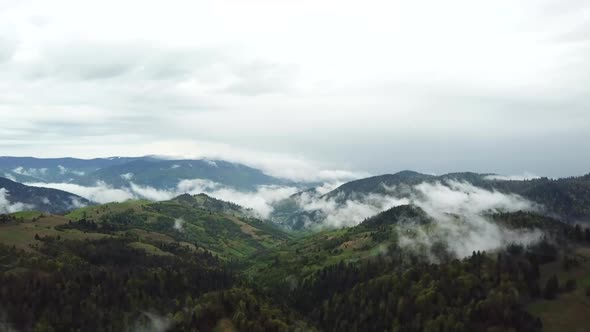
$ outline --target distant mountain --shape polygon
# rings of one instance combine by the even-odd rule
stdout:
[[[470,172],[451,173],[438,176],[409,171],[402,171],[397,173],[370,177],[348,182],[325,194],[321,195],[312,189],[298,193],[286,199],[276,203],[272,218],[278,223],[288,228],[299,229],[319,223],[327,217],[322,211],[308,207],[302,208],[303,201],[324,202],[336,206],[343,206],[348,202],[359,202],[369,195],[389,196],[401,199],[409,199],[418,194],[415,186],[424,183],[434,184],[436,183],[447,184],[452,181],[463,183],[468,183],[478,188],[509,194],[519,195],[542,206],[546,214],[571,222],[590,221],[590,174],[584,176],[558,179],[539,178],[526,180],[503,180],[493,174],[482,174]]]
[[[99,169],[81,180],[81,184],[90,185],[99,181],[115,187],[126,187],[130,182],[159,189],[171,189],[176,187],[181,180],[202,179],[211,181],[236,188],[250,190],[259,185],[284,184],[285,181],[266,175],[262,171],[240,164],[225,161],[197,160],[166,160],[150,158],[145,158]]]
[[[470,172],[451,173],[438,176],[420,173],[406,170],[393,174],[388,174],[361,179],[345,183],[322,197],[329,198],[334,198],[338,200],[347,200],[352,198],[356,195],[365,195],[370,193],[379,194],[392,194],[402,197],[406,197],[411,194],[411,187],[423,183],[430,183],[452,181],[467,182],[475,186],[491,190],[495,187],[495,182],[500,182],[486,179],[492,174],[481,174]]]
[[[88,159],[66,158],[44,158],[22,157],[0,157],[0,175],[14,180],[20,182],[58,182],[77,183],[90,174],[100,169],[130,162],[142,158],[128,157],[117,157]]]
[[[152,187],[158,189],[174,189],[181,180],[201,179],[215,182],[241,190],[251,190],[260,185],[286,184],[291,182],[266,175],[262,171],[241,164],[218,160],[171,160],[148,156],[144,157],[120,157],[89,159],[63,158],[42,159],[27,157],[0,157],[0,175],[15,181],[25,183],[70,183],[93,187],[98,182],[117,188],[128,187],[131,182],[139,185]]]
[[[5,178],[0,178],[0,213],[13,212],[25,210],[33,210],[52,213],[59,213],[90,204],[90,202],[84,198],[64,191],[53,189],[28,186],[15,182]]]

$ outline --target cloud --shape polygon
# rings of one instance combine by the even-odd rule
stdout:
[[[42,168],[36,169],[34,168],[26,169],[22,167],[16,167],[16,168],[12,170],[12,172],[17,174],[22,175],[33,177],[41,179],[47,174],[48,169],[46,168]]]
[[[253,209],[261,218],[268,218],[272,212],[274,203],[286,198],[297,192],[299,190],[294,187],[267,185],[257,187],[256,191],[248,192],[238,191],[228,187],[224,187],[211,191],[205,193],[213,197],[223,200],[233,202],[242,206]],[[193,191],[192,193],[197,193]]]
[[[139,197],[154,201],[159,201],[168,200],[176,196],[176,193],[173,191],[161,190],[151,187],[138,185],[130,181],[130,192],[134,194],[135,197]]]
[[[523,174],[517,175],[500,175],[496,174],[488,175],[484,177],[487,180],[508,181],[518,181],[529,180],[539,178],[541,177],[528,172],[524,172]]]
[[[140,320],[135,323],[132,332],[165,332],[172,328],[174,324],[172,320],[167,317],[160,316],[156,314],[149,312],[142,312],[143,316]]]
[[[5,188],[0,188],[0,213],[12,213],[21,211],[34,209],[34,205],[22,203],[23,202],[11,202],[9,199],[10,195],[8,190]]]
[[[192,179],[190,180],[181,180],[173,190],[162,190],[129,182],[129,187],[114,188],[102,182],[98,182],[93,186],[85,186],[68,183],[25,183],[30,186],[54,188],[72,193],[101,204],[112,202],[121,202],[132,199],[145,199],[155,201],[168,200],[186,193],[194,195],[204,193],[215,198],[235,203],[254,210],[258,217],[267,218],[273,210],[272,205],[276,202],[288,197],[298,191],[297,187],[269,185],[258,186],[255,191],[240,191],[213,181],[202,179]],[[73,207],[80,206],[81,202],[72,202]]]
[[[110,187],[103,182],[98,182],[93,186],[85,186],[68,183],[24,183],[29,186],[53,188],[69,192],[85,198],[91,201],[102,204],[112,202],[122,202],[127,200],[136,198],[137,197],[131,190],[124,188],[119,189]]]
[[[381,173],[404,169],[424,169],[442,173],[464,169],[512,174],[526,170],[550,176],[582,174],[590,157],[562,147],[574,142],[590,143],[588,125],[589,50],[584,43],[588,36],[587,3],[576,4],[576,10],[562,10],[564,6],[529,0],[516,5],[506,0],[478,6],[461,1],[445,2],[444,6],[432,0],[414,3],[382,2],[369,6],[331,1],[318,4],[306,1],[286,6],[255,1],[257,5],[231,4],[240,7],[233,14],[213,3],[181,1],[171,8],[162,3],[100,1],[101,5],[55,0],[50,7],[38,0],[4,7],[0,14],[0,114],[0,145],[4,154],[96,157],[112,151],[120,155],[170,154],[170,146],[180,154],[195,150],[185,149],[176,142],[190,143],[200,151],[202,144],[225,144],[237,150],[251,150],[250,164],[262,164],[270,173],[298,179],[343,177],[340,169]],[[300,159],[320,161],[320,165],[298,167]],[[212,148],[202,154],[214,160],[220,155]],[[257,7],[262,6],[272,15],[262,15]],[[106,27],[101,17],[110,17]],[[164,142],[156,146],[145,142]],[[352,16],[358,24],[349,24]],[[265,153],[282,157],[269,158]],[[309,172],[310,168],[326,172]],[[163,8],[169,15],[162,17]]]
[[[345,202],[340,202],[338,197],[331,198],[321,197],[316,193],[309,193],[305,192],[294,198],[298,205],[303,211],[320,213],[320,221],[318,225],[317,220],[308,220],[305,226],[312,228],[337,228],[354,226],[358,224],[363,220],[389,208],[409,203],[408,199],[376,194],[356,195],[355,199],[346,200]]]
[[[16,179],[12,174],[8,173],[4,173],[4,177],[12,181],[15,181],[16,183]]]
[[[205,162],[210,165],[214,167],[217,167],[217,163],[213,160],[204,159]]]
[[[185,221],[183,219],[179,218],[180,219],[175,219],[174,222],[173,228],[178,231],[181,232],[185,231],[184,230],[184,225]]]
[[[476,187],[466,182],[449,181],[444,183],[423,183],[414,187],[416,193],[411,202],[420,207],[431,217],[435,220],[437,229],[431,234],[423,234],[416,239],[407,240],[407,243],[419,243],[430,247],[438,239],[444,240],[452,252],[459,257],[469,256],[474,250],[486,251],[498,249],[512,243],[527,244],[540,240],[543,234],[539,231],[509,230],[491,221],[488,216],[490,213],[523,211],[540,211],[538,205],[518,195],[501,193],[496,191],[491,191]]]
[[[196,143],[176,141],[177,142],[158,142],[150,145],[151,149],[169,151],[168,155],[157,155],[158,158],[174,160],[175,159],[192,159],[221,160],[239,163],[258,169],[271,176],[295,181],[331,183],[347,181],[369,176],[368,172],[354,171],[329,167],[324,164],[302,157],[298,157],[286,154],[272,153],[236,148],[230,145],[221,143],[202,142]]]
[[[425,182],[400,191],[390,187],[390,194],[358,193],[351,195],[352,199],[343,200],[343,195],[332,197],[321,196],[314,192],[305,192],[293,198],[301,211],[306,211],[308,215],[305,226],[316,229],[348,227],[357,225],[367,218],[392,207],[408,204],[413,204],[423,209],[435,222],[433,227],[419,227],[415,222],[407,221],[400,225],[400,246],[417,248],[430,248],[436,243],[445,243],[450,251],[458,257],[468,256],[475,250],[494,250],[512,243],[529,244],[540,239],[543,234],[539,231],[528,231],[510,230],[500,226],[489,219],[488,215],[495,212],[540,211],[540,206],[520,196],[482,189],[466,182],[448,181],[447,182],[429,183]],[[413,235],[407,237],[408,232]]]
[[[133,173],[124,173],[126,174],[121,174],[120,177],[125,180],[129,180],[128,181],[132,179],[134,175]]]

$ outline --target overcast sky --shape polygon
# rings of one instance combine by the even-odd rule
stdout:
[[[572,175],[590,173],[590,1],[578,1],[497,1],[255,1],[120,1],[0,0],[0,155],[66,156],[85,157],[156,154],[219,158],[241,161],[293,177],[323,169],[328,178],[338,169],[375,174],[410,169],[433,173],[467,170],[507,174]]]

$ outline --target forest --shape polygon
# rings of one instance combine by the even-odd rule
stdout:
[[[496,214],[491,217],[500,224],[515,228],[542,228],[545,232],[544,240],[529,246],[514,244],[495,252],[474,252],[466,258],[455,258],[443,245],[431,248],[439,259],[435,263],[426,253],[401,247],[396,241],[402,217],[422,215],[416,207],[403,207],[383,213],[351,228],[311,234],[287,235],[267,224],[244,216],[238,217],[193,205],[185,201],[117,205],[91,207],[54,220],[55,216],[40,214],[2,215],[0,230],[7,232],[27,226],[28,241],[0,244],[0,305],[4,329],[18,331],[543,331],[543,320],[528,310],[532,303],[558,301],[562,295],[583,292],[590,300],[590,286],[587,279],[560,279],[561,271],[586,271],[590,258],[579,253],[590,245],[590,230],[527,212]],[[183,208],[199,217],[187,220],[187,230],[207,220],[218,225],[197,236],[163,227],[171,222],[158,213],[176,213]],[[225,247],[240,239],[248,255],[237,254]],[[342,249],[344,244],[362,240],[364,244],[361,248]],[[386,243],[388,248],[372,255],[363,255]],[[546,271],[551,264],[558,264],[558,269]],[[255,229],[258,236],[244,237]],[[430,227],[427,219],[421,227]]]

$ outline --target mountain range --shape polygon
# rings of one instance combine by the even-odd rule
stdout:
[[[270,185],[289,184],[289,181],[270,176],[257,169],[240,164],[219,160],[176,160],[166,159],[150,156],[143,157],[118,157],[89,159],[61,158],[43,159],[28,157],[0,157],[0,175],[21,183],[67,183],[90,186],[100,183],[116,188],[128,187],[130,182],[159,189],[168,189],[175,188],[182,179],[205,179],[241,190],[250,190],[260,185]]]
[[[587,217],[589,176],[561,179],[502,180],[493,174],[456,173],[437,176],[406,171],[347,182],[331,190],[269,177],[258,170],[216,160],[219,171],[208,161],[180,161],[122,158],[98,161],[94,166],[77,166],[60,160],[45,163],[35,159],[4,167],[23,173],[46,172],[45,181],[63,180],[60,167],[81,172],[76,181],[109,181],[109,186],[123,188],[128,184],[120,175],[131,173],[144,185],[166,188],[195,174],[187,171],[198,167],[199,179],[215,182],[251,195],[247,202],[270,194],[251,190],[260,186],[301,188],[296,193],[270,203],[273,211],[265,220],[256,209],[222,200],[204,193],[186,193],[156,202],[140,198],[100,205],[60,190],[29,186],[0,178],[0,205],[12,207],[0,213],[0,330],[15,331],[356,331],[502,331],[583,330],[590,297],[590,228],[573,223]],[[230,176],[232,167],[239,170]]]
[[[275,208],[271,217],[277,222],[291,228],[298,229],[319,223],[327,217],[321,208],[305,207],[305,201],[323,202],[342,207],[349,202],[363,202],[377,198],[394,198],[398,200],[414,200],[423,198],[424,193],[419,190],[425,185],[440,186],[451,188],[455,185],[467,184],[475,188],[507,195],[517,195],[537,204],[537,209],[545,214],[555,216],[569,222],[579,222],[590,221],[590,174],[578,177],[551,179],[545,177],[520,180],[508,180],[494,174],[482,174],[470,172],[452,173],[437,176],[410,171],[402,171],[394,174],[387,174],[360,179],[348,182],[326,193],[322,194],[313,188],[295,194],[274,204]]]

